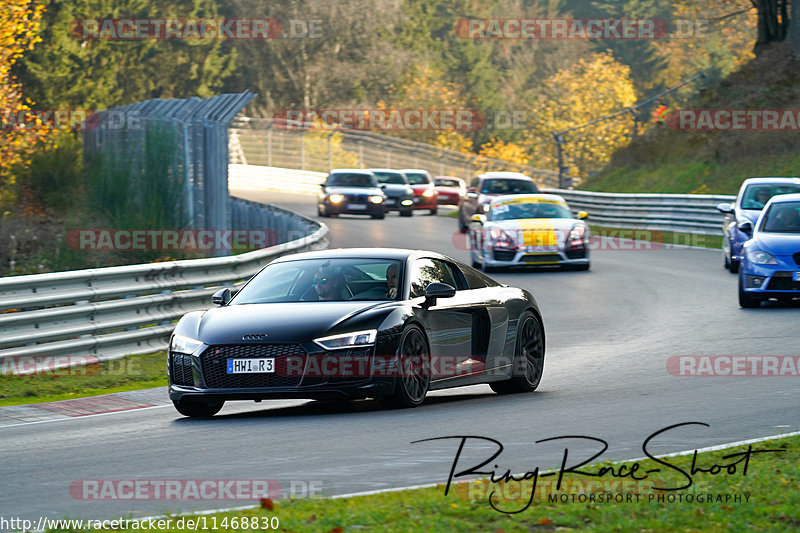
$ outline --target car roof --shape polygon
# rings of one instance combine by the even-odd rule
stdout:
[[[800,201],[800,193],[792,193],[788,194],[781,194],[773,196],[768,202],[773,204],[778,203],[793,202]]]
[[[352,169],[345,168],[341,169],[331,169],[328,174],[341,173],[355,173],[359,174],[372,175],[372,173],[370,170],[360,169]]]
[[[759,184],[777,183],[796,184],[800,184],[800,178],[796,177],[755,177],[751,178],[748,178],[744,180],[742,185]]]
[[[507,179],[515,179],[532,181],[534,180],[530,177],[518,172],[502,171],[492,171],[478,175],[482,179],[494,179],[498,178]]]
[[[382,259],[401,260],[412,259],[418,257],[428,257],[439,258],[455,262],[454,260],[439,253],[421,250],[417,250],[393,248],[337,248],[308,252],[304,252],[280,257],[274,260],[273,263],[304,259],[343,258]]]
[[[396,169],[388,168],[371,168],[367,170],[370,172],[385,172],[389,173],[402,174],[402,171]]]
[[[402,169],[399,171],[404,172],[409,172],[422,173],[426,174],[430,177],[430,173],[426,170],[422,169],[406,168],[408,169]]]
[[[491,203],[493,204],[511,200],[517,201],[527,199],[546,199],[562,201],[565,205],[567,202],[562,196],[554,194],[540,194],[533,193],[529,194],[518,194],[498,196],[492,199]]]

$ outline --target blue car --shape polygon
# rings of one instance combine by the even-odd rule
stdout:
[[[769,200],[755,224],[743,221],[738,229],[753,236],[743,244],[738,290],[740,306],[744,308],[758,307],[762,301],[772,298],[780,300],[789,300],[800,297],[800,193],[775,196]]]
[[[800,178],[792,177],[762,177],[745,179],[742,184],[736,199],[733,203],[720,203],[716,209],[726,215],[723,224],[723,237],[722,248],[724,260],[724,267],[734,273],[738,272],[740,262],[742,258],[742,246],[749,237],[740,228],[741,224],[745,222],[755,225],[757,219],[767,202],[771,197],[779,194],[800,193]]]

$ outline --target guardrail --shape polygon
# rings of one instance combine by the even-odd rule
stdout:
[[[326,179],[327,173],[304,170],[285,169],[281,168],[255,165],[235,164],[229,164],[229,179],[228,185],[230,189],[245,190],[269,190],[308,194],[317,194],[320,190],[320,184]]]
[[[589,213],[591,223],[603,226],[644,229],[710,235],[722,235],[723,215],[716,210],[716,205],[723,202],[734,202],[735,196],[724,195],[678,194],[609,193],[555,189],[548,189],[544,191],[563,196],[573,210],[582,210]]]
[[[222,286],[239,287],[267,263],[282,255],[326,247],[328,228],[324,224],[280,208],[232,198],[231,208],[235,226],[271,230],[280,237],[301,236],[290,241],[267,248],[234,256],[92,269],[0,278],[0,360],[1,368],[5,359],[24,356],[91,356],[102,361],[134,353],[148,353],[165,349],[175,321],[188,311],[210,308],[210,296]]]

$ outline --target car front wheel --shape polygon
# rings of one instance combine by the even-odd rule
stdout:
[[[398,367],[394,394],[380,399],[381,403],[388,408],[404,408],[415,407],[423,403],[430,384],[429,357],[430,356],[425,335],[419,327],[413,325],[406,328],[402,335],[398,352]]]

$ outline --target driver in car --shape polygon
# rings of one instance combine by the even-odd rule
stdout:
[[[350,299],[350,294],[346,291],[344,277],[340,271],[331,269],[319,269],[312,282],[320,301],[345,300]]]

